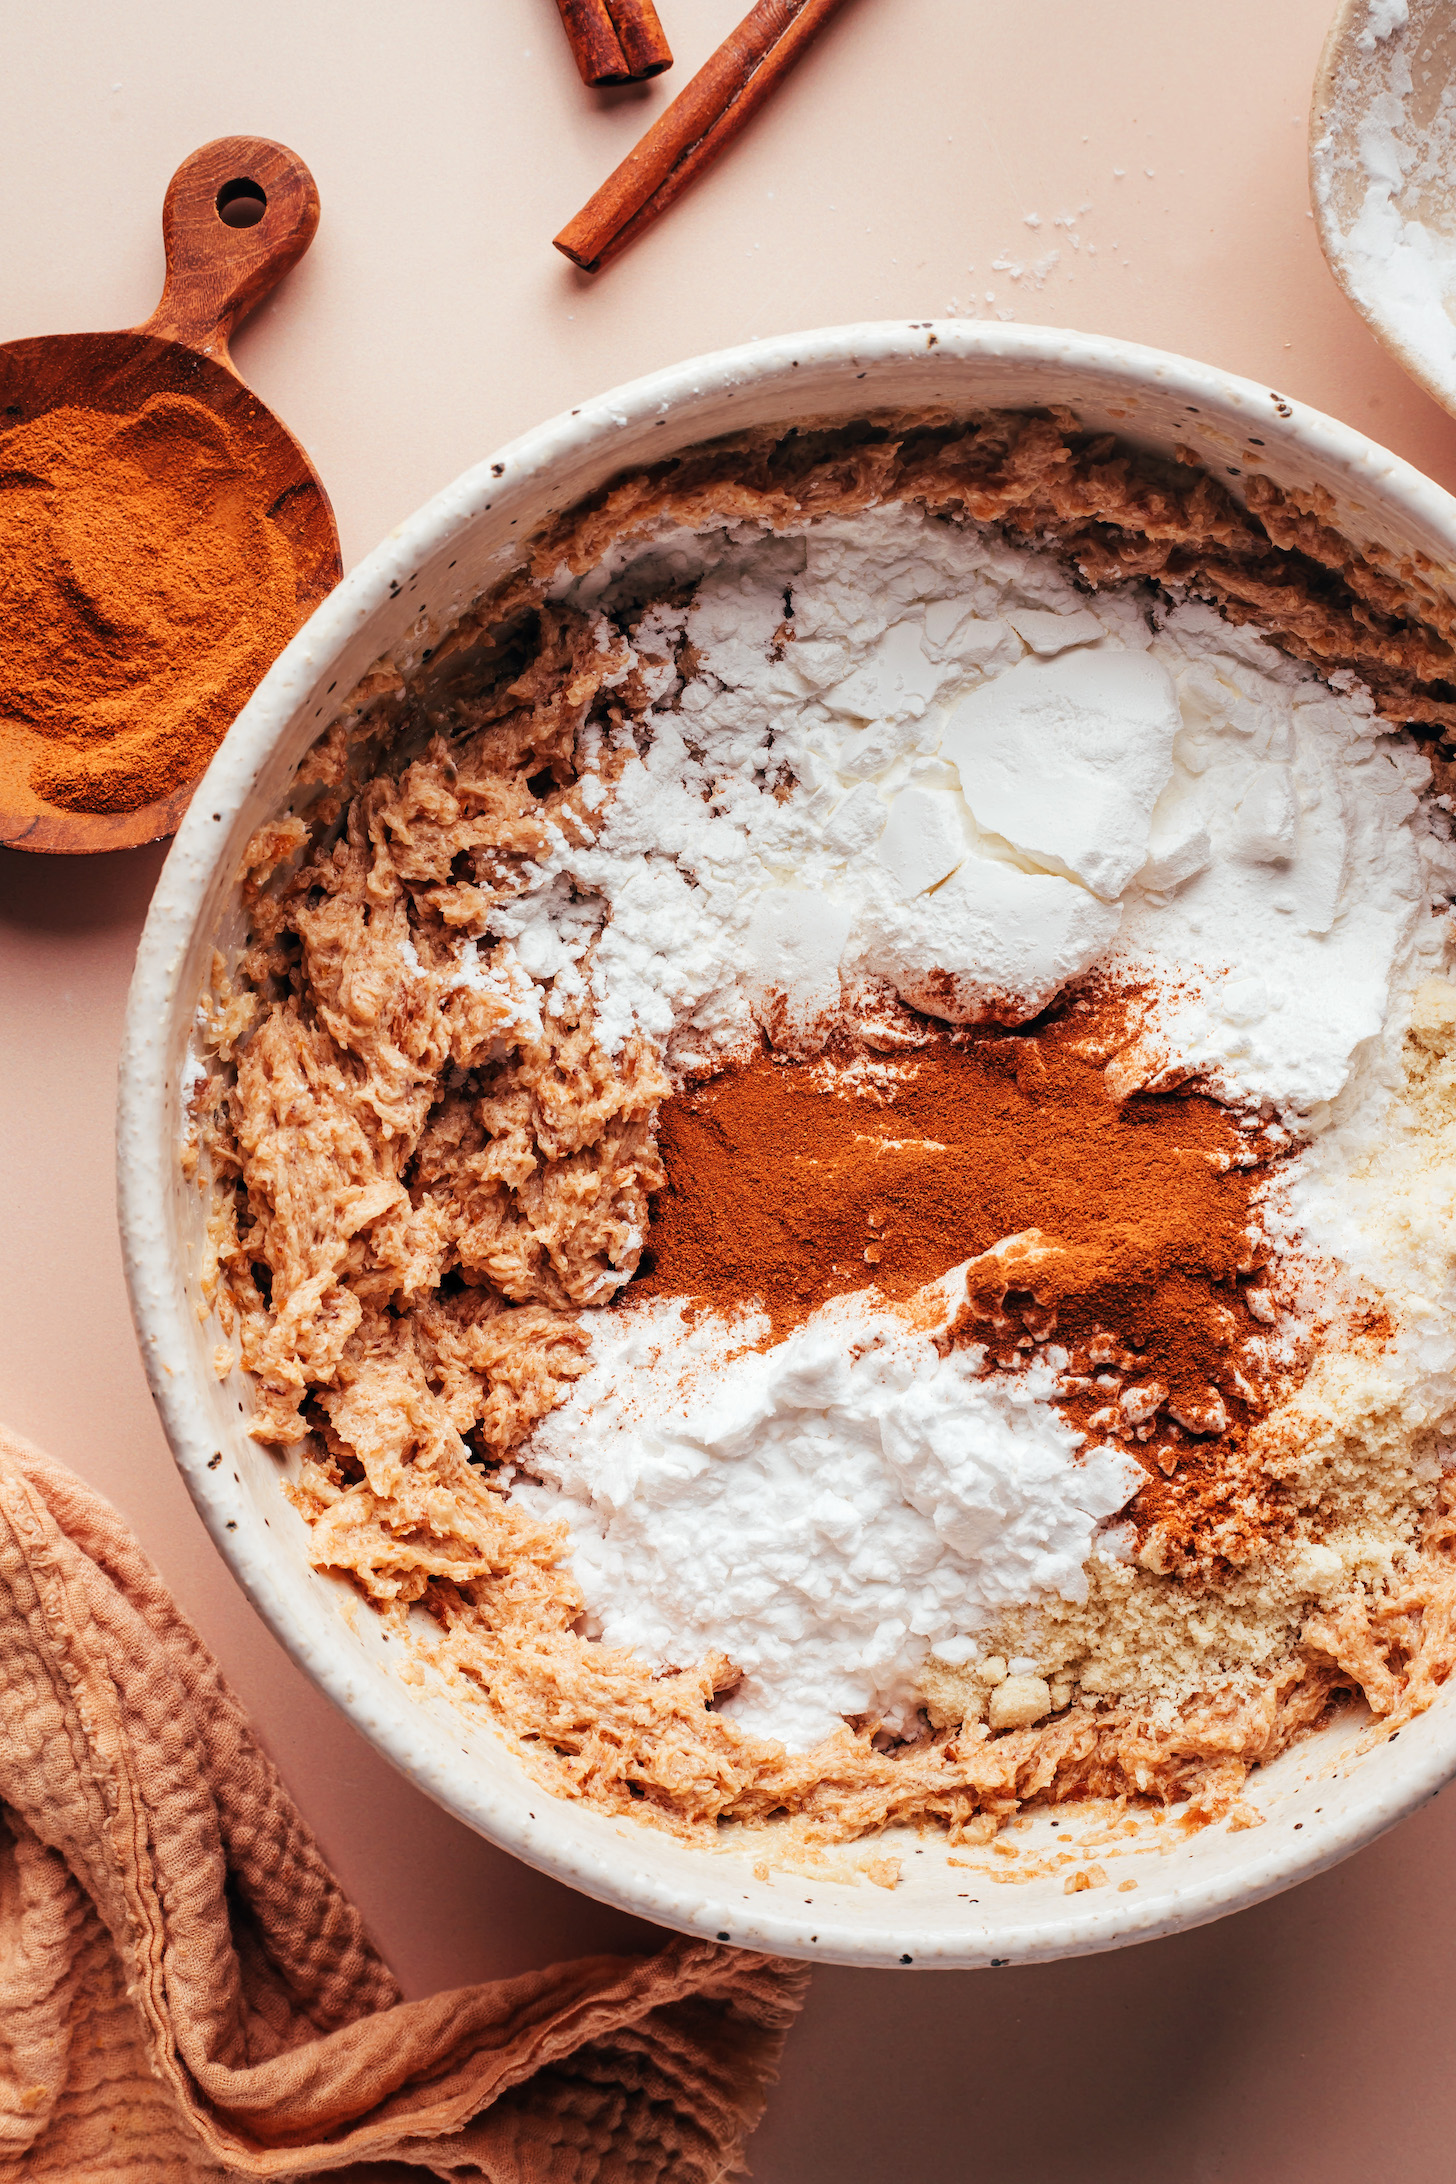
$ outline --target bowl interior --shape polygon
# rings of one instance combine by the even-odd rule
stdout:
[[[771,1840],[728,1829],[707,1849],[553,1796],[532,1781],[502,1739],[419,1668],[345,1582],[310,1568],[305,1526],[281,1492],[279,1458],[247,1437],[250,1385],[239,1370],[219,1382],[211,1359],[223,1337],[199,1295],[207,1202],[178,1165],[188,1040],[214,948],[234,953],[244,932],[237,880],[242,849],[258,823],[287,809],[297,765],[363,675],[386,656],[407,668],[462,609],[512,566],[538,525],[620,471],[729,430],[894,409],[1069,406],[1084,424],[1168,453],[1182,445],[1234,487],[1252,469],[1298,493],[1328,495],[1329,521],[1450,590],[1456,502],[1362,437],[1257,385],[1158,353],[1055,331],[947,323],[850,328],[763,343],[658,374],[539,428],[466,475],[393,536],[322,605],[241,715],[195,797],[161,880],[138,959],[123,1057],[118,1148],[123,1249],[146,1366],[174,1452],[213,1535],[249,1596],[295,1658],[389,1757],[448,1809],[518,1855],[591,1894],[699,1936],[854,1964],[958,1966],[1018,1962],[1107,1948],[1195,1923],[1255,1900],[1347,1854],[1437,1790],[1456,1765],[1456,1687],[1389,1743],[1361,1749],[1363,1723],[1347,1715],[1254,1774],[1248,1792],[1265,1825],[1189,1833],[1173,1817],[1062,1810],[1022,1818],[992,1851],[906,1830],[828,1852],[821,1867],[776,1866]]]

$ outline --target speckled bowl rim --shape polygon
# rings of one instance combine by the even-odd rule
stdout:
[[[1056,329],[938,320],[854,325],[762,340],[656,372],[545,422],[465,472],[386,538],[317,609],[245,706],[199,786],[162,872],[137,955],[119,1069],[118,1208],[126,1277],[145,1368],[171,1448],[210,1534],[258,1613],[300,1667],[410,1780],[496,1844],[586,1893],[687,1933],[843,1964],[952,1967],[1034,1961],[1101,1950],[1183,1929],[1256,1902],[1337,1862],[1406,1816],[1456,1773],[1456,1706],[1440,1703],[1394,1742],[1352,1767],[1336,1811],[1320,1825],[1284,1821],[1228,1841],[1161,1886],[1129,1893],[1093,1889],[1034,1912],[1023,1891],[1004,1888],[974,1931],[940,1931],[933,1911],[876,1888],[805,1920],[799,1907],[747,1886],[735,1862],[701,1854],[689,1883],[651,1830],[626,1823],[605,1836],[594,1815],[527,1782],[483,1782],[470,1761],[430,1748],[414,1697],[385,1673],[366,1678],[256,1526],[243,1522],[231,1465],[219,1465],[200,1373],[187,1361],[196,1339],[165,1211],[176,1170],[176,1025],[189,1022],[197,993],[180,990],[206,895],[260,774],[320,688],[321,675],[417,571],[507,492],[535,492],[566,459],[606,447],[617,434],[768,383],[784,387],[784,417],[806,414],[789,396],[801,367],[864,383],[863,403],[874,408],[874,381],[922,364],[925,402],[938,400],[936,359],[1030,373],[1048,368],[1155,397],[1198,420],[1206,441],[1232,451],[1246,439],[1271,452],[1287,441],[1438,563],[1456,564],[1456,499],[1357,431],[1255,383],[1156,349]],[[1340,1772],[1332,1759],[1288,1792],[1307,1815],[1306,1785]]]

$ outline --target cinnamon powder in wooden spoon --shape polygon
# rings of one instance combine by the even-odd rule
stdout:
[[[28,731],[8,740],[4,757],[34,795],[70,812],[129,812],[155,801],[195,777],[298,622],[293,551],[265,513],[266,499],[242,449],[220,417],[187,395],[164,392],[128,416],[67,405],[0,435],[0,715]]]

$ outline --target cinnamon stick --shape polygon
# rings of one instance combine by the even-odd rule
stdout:
[[[760,0],[728,37],[575,218],[554,239],[554,246],[585,271],[599,271],[658,219],[692,181],[717,159],[772,93],[845,0]]]
[[[595,87],[640,80],[657,75],[672,66],[672,55],[652,0],[556,0],[583,82]]]
[[[652,0],[605,0],[629,71],[629,80],[642,80],[659,74],[671,67],[673,58]]]

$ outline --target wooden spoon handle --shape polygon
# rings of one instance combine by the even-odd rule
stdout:
[[[185,160],[170,182],[162,211],[167,270],[159,307],[138,333],[174,340],[234,370],[227,344],[235,326],[305,253],[317,229],[320,207],[314,178],[301,160],[280,143],[251,137],[228,137],[208,143]]]

